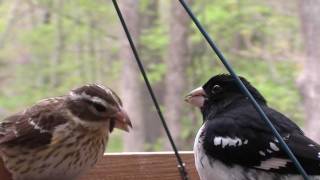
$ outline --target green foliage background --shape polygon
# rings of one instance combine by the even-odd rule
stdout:
[[[8,20],[12,14],[11,9],[13,1],[5,0],[0,3],[0,40],[0,72],[0,119],[31,105],[43,98],[65,94],[70,89],[85,83],[98,82],[109,86],[114,89],[118,90],[122,62],[117,55],[119,48],[119,34],[122,30],[119,23],[111,2],[96,0],[63,1],[63,6],[51,0],[33,0],[28,3],[22,3],[16,11],[14,16],[13,25],[9,28]],[[295,84],[300,67],[297,57],[301,53],[299,21],[296,12],[297,8],[291,3],[272,1],[237,0],[213,1],[193,1],[192,7],[197,16],[233,65],[237,72],[252,82],[265,96],[270,105],[302,124],[304,118],[301,99]],[[139,50],[142,58],[147,67],[149,77],[154,86],[160,86],[167,71],[164,61],[169,40],[168,32],[169,6],[170,0],[159,1],[159,9],[156,13],[156,19],[153,24],[146,24],[142,26],[139,38]],[[219,73],[227,73],[195,27],[190,22],[189,43],[191,60],[189,64],[187,77],[190,88],[200,85],[213,75]],[[190,139],[195,132],[190,116],[182,117],[184,129],[181,135],[186,139]],[[109,144],[110,151],[118,151],[122,149],[121,135],[118,131],[114,136]],[[149,0],[140,0],[140,12],[142,20],[155,14],[148,9]],[[59,62],[53,63],[53,59],[58,45],[59,31],[63,33],[63,48]],[[43,15],[46,11],[50,13],[50,22],[45,23]],[[153,149],[159,149],[159,141]],[[29,8],[34,10],[24,14]],[[58,82],[52,81],[53,76]]]

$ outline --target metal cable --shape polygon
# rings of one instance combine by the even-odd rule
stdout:
[[[185,0],[179,0],[182,5],[199,30],[205,38],[213,50],[217,55],[226,68],[232,76],[236,82],[236,83],[241,90],[250,100],[256,110],[272,131],[274,135],[275,135],[284,151],[286,152],[289,157],[293,162],[295,166],[305,180],[309,180],[308,176],[306,172],[297,159],[288,146],[284,141],[279,133],[274,126],[261,107],[237,75],[230,64],[229,64],[227,60],[206,31],[192,12],[190,8],[188,6],[184,1]]]
[[[123,17],[116,0],[112,0],[114,6],[126,35],[129,42],[135,58],[140,70],[147,87],[156,109],[161,121],[166,133],[174,152],[178,163],[178,167],[182,180],[189,180],[187,172],[185,168],[185,164],[184,164],[175,144],[172,137],[160,108],[160,107],[154,93],[150,84],[142,63],[140,59],[137,51],[132,39],[129,31]]]

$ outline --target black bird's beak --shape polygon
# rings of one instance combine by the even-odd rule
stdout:
[[[202,87],[199,87],[193,90],[185,97],[185,101],[190,104],[200,108],[202,107],[205,101],[207,95],[206,94]]]
[[[115,125],[114,127],[125,131],[128,132],[129,132],[130,128],[132,128],[132,124],[128,115],[126,111],[121,107],[120,108],[120,109],[116,114],[114,118],[115,118]]]

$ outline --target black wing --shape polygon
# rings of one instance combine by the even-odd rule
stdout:
[[[247,106],[242,106],[222,115],[218,115],[215,119],[207,120],[203,135],[203,144],[206,154],[215,159],[219,159],[226,164],[231,166],[235,164],[247,167],[273,172],[288,174],[299,174],[292,162],[281,148],[280,145],[270,130],[250,104]],[[278,112],[267,107],[263,107],[268,116],[298,159],[306,170],[308,174],[313,175],[320,174],[320,157],[319,159],[320,146],[316,143],[303,135],[303,133],[296,124],[295,124],[283,115]]]
[[[5,119],[4,121],[0,123],[0,146],[2,145],[13,146],[18,145],[31,148],[42,146],[50,143],[52,136],[53,131],[56,126],[63,124],[67,122],[66,118],[61,115],[60,111],[63,107],[63,98],[50,98],[42,101],[28,109],[23,112],[18,113]]]

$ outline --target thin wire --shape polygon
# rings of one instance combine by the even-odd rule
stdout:
[[[288,146],[284,141],[281,136],[272,123],[255,99],[237,75],[222,53],[215,44],[209,35],[192,12],[190,8],[188,6],[184,1],[185,0],[179,0],[182,5],[188,14],[195,24],[207,41],[213,50],[217,55],[226,68],[232,76],[235,79],[238,86],[241,90],[250,100],[256,110],[260,115],[262,118],[271,129],[273,133],[279,141],[281,145],[281,146],[293,162],[297,169],[303,177],[305,180],[309,180],[308,176],[304,169],[299,162]]]
[[[145,71],[142,63],[140,59],[135,46],[132,39],[129,31],[119,8],[116,0],[112,0],[114,6],[121,22],[121,23],[126,35],[129,42],[134,55],[140,70],[148,89],[150,95],[156,108],[156,109],[161,121],[169,140],[171,145],[173,149],[178,162],[178,167],[182,180],[189,180],[187,172],[185,168],[185,164],[184,164],[175,144],[172,137],[160,108],[160,107],[155,96]]]

